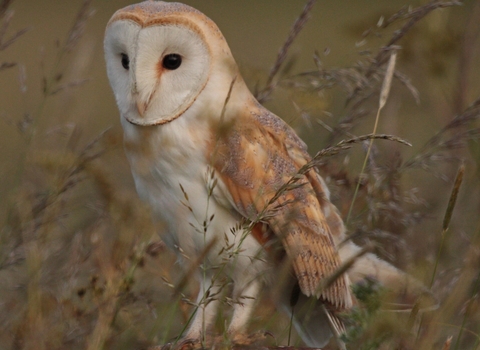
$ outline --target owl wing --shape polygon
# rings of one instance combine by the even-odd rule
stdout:
[[[308,296],[315,295],[340,308],[349,308],[352,302],[346,274],[341,275],[327,288],[319,292],[319,284],[338,269],[340,262],[329,225],[325,215],[325,210],[331,207],[323,181],[313,168],[303,175],[298,175],[298,170],[311,159],[306,150],[306,145],[285,122],[256,103],[254,108],[226,126],[220,127],[211,148],[211,161],[227,192],[227,196],[238,212],[244,217],[255,222],[259,220],[268,226],[268,231],[273,233],[275,238],[279,240],[292,263],[301,291]],[[293,176],[297,176],[294,185],[279,192]]]

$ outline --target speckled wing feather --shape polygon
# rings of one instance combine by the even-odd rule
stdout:
[[[310,160],[304,143],[287,124],[257,103],[252,102],[250,111],[239,116],[226,127],[219,128],[219,133],[212,141],[212,162],[220,178],[225,185],[233,204],[240,214],[249,219],[256,221],[261,213],[266,214],[261,219],[282,243],[285,250],[291,261],[302,292],[308,296],[315,295],[340,308],[349,308],[352,302],[346,275],[339,277],[326,289],[319,293],[319,283],[334,272],[341,265],[322,206],[329,209],[331,205],[323,189],[323,182],[313,168],[305,175],[300,176],[294,188],[285,191],[269,204],[280,188],[294,176],[302,166]]]

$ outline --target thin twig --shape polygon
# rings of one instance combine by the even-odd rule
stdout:
[[[304,27],[310,17],[309,14],[315,4],[316,0],[309,0],[305,6],[302,12],[295,22],[285,42],[279,51],[275,62],[271,69],[264,89],[255,94],[258,101],[261,103],[265,102],[269,97],[275,88],[276,85],[275,78],[286,59],[288,51],[294,41],[298,35]]]

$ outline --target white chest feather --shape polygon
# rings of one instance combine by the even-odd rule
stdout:
[[[152,206],[155,217],[162,219],[168,224],[170,231],[176,228],[179,221],[193,219],[185,216],[186,212],[191,212],[186,206],[192,207],[194,214],[198,215],[201,208],[205,208],[207,194],[204,174],[207,168],[207,163],[203,152],[206,140],[200,136],[199,128],[192,128],[180,119],[173,123],[149,128],[138,127],[124,121],[125,141],[126,151],[130,162],[135,183],[140,197]],[[189,198],[187,202],[182,187]]]
[[[220,249],[225,236],[231,243],[242,240],[243,248],[257,255],[261,248],[254,238],[250,237],[246,240],[241,239],[242,232],[232,233],[231,228],[236,226],[240,219],[239,214],[222,200],[220,205],[217,198],[224,194],[209,195],[213,180],[206,153],[209,131],[205,123],[192,123],[180,118],[171,123],[153,127],[147,131],[144,127],[138,127],[124,121],[125,141],[126,152],[130,162],[135,183],[140,197],[151,205],[155,219],[163,221],[167,227],[167,232],[162,232],[162,238],[172,249],[177,250],[179,246],[187,256],[192,257],[200,254],[209,242],[216,240]],[[220,258],[217,253],[219,249],[213,249],[213,254],[208,254],[212,263],[217,263]]]

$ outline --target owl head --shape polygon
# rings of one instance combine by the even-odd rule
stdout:
[[[236,77],[238,69],[224,37],[214,22],[200,12],[184,4],[158,1],[147,1],[118,10],[111,18],[106,29],[104,44],[107,72],[121,115],[132,124],[147,126],[167,123],[182,115],[190,109],[194,103],[206,105],[224,100],[223,92],[227,93],[232,81]]]

